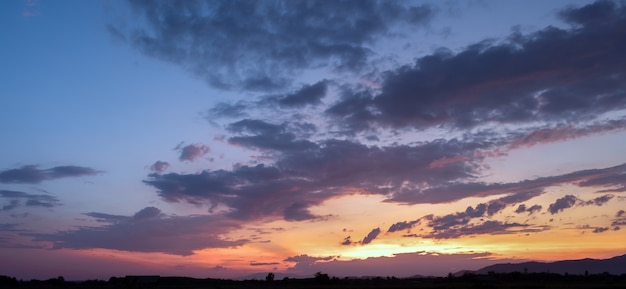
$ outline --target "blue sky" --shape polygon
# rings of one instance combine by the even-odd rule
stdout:
[[[232,1],[143,2],[139,1],[5,1],[0,6],[2,44],[0,82],[0,257],[15,261],[13,267],[0,266],[2,272],[22,278],[105,278],[117,274],[171,274],[230,278],[267,270],[303,275],[332,270],[334,275],[371,275],[373,269],[394,260],[419,264],[414,270],[436,275],[505,260],[555,260],[569,256],[602,258],[624,253],[624,197],[626,97],[624,84],[624,4],[610,1],[408,1],[404,2],[352,1]],[[58,269],[39,264],[35,256],[53,260],[62,255],[65,261]],[[447,259],[437,269],[427,266],[439,255]],[[116,269],[97,271],[98,264],[115,264]],[[423,274],[389,267],[400,275]]]

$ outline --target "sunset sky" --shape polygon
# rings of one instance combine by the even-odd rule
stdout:
[[[626,253],[626,3],[608,1],[282,1],[86,1],[12,0],[0,2],[0,258],[0,274],[27,280],[64,276],[66,280],[95,279],[142,274],[221,278],[237,278],[267,271],[308,277],[319,271],[334,276],[383,276],[442,275],[497,263],[610,257]]]

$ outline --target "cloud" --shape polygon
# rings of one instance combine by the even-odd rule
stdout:
[[[399,28],[405,27],[413,29],[428,23],[435,11],[427,5],[413,6],[406,2],[392,1],[358,0],[328,3],[324,1],[306,2],[283,1],[261,2],[236,1],[184,2],[172,2],[145,3],[141,1],[129,1],[137,19],[136,25],[109,24],[108,30],[129,40],[130,44],[146,55],[174,63],[216,87],[252,90],[271,90],[283,88],[289,84],[293,76],[299,74],[303,69],[324,67],[341,71],[351,71],[363,69],[372,53],[369,47],[377,41],[381,41]]]
[[[532,215],[533,213],[541,211],[542,207],[542,206],[537,204],[527,208],[523,203],[522,205],[521,203],[515,211],[515,213],[521,214],[520,213],[528,212],[529,214],[527,215]]]
[[[509,223],[493,220],[489,220],[482,223],[476,224],[465,224],[457,226],[457,225],[447,228],[439,228],[421,237],[440,239],[461,238],[459,237],[483,234],[493,235],[502,234],[511,234],[542,231],[544,229],[530,228],[529,224]]]
[[[620,130],[624,130],[626,126],[626,119],[614,119],[606,121],[576,126],[569,124],[548,125],[548,127],[531,129],[513,136],[509,142],[508,149],[514,149],[531,146],[569,140],[586,136]]]
[[[602,233],[609,230],[609,228],[607,227],[597,227],[591,232],[594,233]]]
[[[298,139],[297,135],[290,131],[297,130],[302,127],[295,124],[290,125],[286,124],[276,125],[261,120],[246,119],[233,123],[228,126],[229,131],[240,134],[241,135],[228,138],[229,143],[254,149],[282,151],[299,151],[317,148],[316,143],[302,139]],[[247,133],[248,135],[243,135]]]
[[[421,251],[419,252],[396,254],[390,257],[371,257],[363,259],[345,260],[336,259],[325,262],[312,262],[291,267],[289,271],[299,274],[308,274],[312,276],[315,272],[331,272],[339,277],[372,276],[395,276],[401,278],[415,276],[417,273],[428,276],[444,276],[451,272],[456,272],[462,269],[473,270],[477,270],[483,267],[500,262],[514,262],[514,260],[493,260],[490,253],[470,253],[448,254],[436,253]]]
[[[361,242],[362,245],[365,245],[370,243],[375,239],[376,239],[381,232],[380,228],[376,228],[372,230],[371,230],[363,239]]]
[[[620,210],[616,213],[616,217],[618,217],[618,218],[622,216],[626,213],[626,211],[622,210]]]
[[[341,242],[341,245],[346,246],[350,245],[354,242],[351,241],[351,237],[350,236],[346,236],[348,237],[344,238],[343,242]]]
[[[250,262],[250,266],[263,266],[274,265],[278,265],[281,263],[277,262]]]
[[[181,148],[181,153],[179,157],[179,160],[184,161],[194,161],[199,158],[205,155],[211,151],[209,146],[202,144],[191,144]]]
[[[503,222],[492,220],[483,220],[486,218],[491,218],[496,214],[508,207],[533,198],[543,193],[537,190],[533,191],[513,193],[484,203],[480,203],[474,206],[469,206],[463,211],[448,214],[441,216],[437,216],[430,214],[409,222],[406,221],[398,222],[390,226],[387,233],[392,233],[398,231],[412,228],[418,224],[424,224],[431,231],[421,234],[403,235],[406,237],[414,237],[443,239],[456,238],[480,234],[511,234],[535,232],[546,230],[548,227],[538,227],[525,224]],[[528,211],[532,214],[534,212],[541,209],[541,206],[534,206],[528,209],[522,204],[516,209],[516,213]],[[481,223],[475,223],[475,219],[479,219]]]
[[[615,196],[611,194],[608,194],[603,196],[595,198],[592,200],[587,201],[583,204],[588,205],[592,205],[601,206],[608,202],[609,201]]]
[[[307,268],[313,265],[330,261],[335,259],[337,256],[314,257],[306,254],[301,254],[303,255],[292,256],[282,260],[286,262],[292,262],[296,264],[288,270],[300,270],[303,268]]]
[[[56,197],[48,195],[39,195],[29,194],[24,192],[18,191],[4,190],[0,190],[0,198],[9,200],[9,204],[3,205],[0,209],[2,211],[6,211],[14,209],[21,206],[34,207],[40,207],[49,208],[61,205],[60,201]]]
[[[158,209],[153,207],[147,207],[131,216],[118,216],[99,213],[91,213],[85,214],[96,218],[108,224],[97,227],[79,227],[75,229],[48,234],[33,234],[34,241],[43,241],[52,242],[55,248],[84,249],[99,248],[139,252],[159,252],[184,256],[193,254],[193,251],[208,248],[223,248],[236,247],[245,244],[248,240],[230,240],[220,237],[224,234],[240,228],[239,224],[218,216],[206,215],[178,216],[167,216]]]
[[[102,172],[87,167],[73,166],[59,166],[48,169],[38,169],[38,165],[27,165],[17,169],[11,169],[0,171],[0,183],[26,183],[35,184],[47,180],[52,180],[62,178],[73,177],[90,176],[98,174]]]
[[[236,218],[271,217],[280,216],[292,220],[301,220],[315,217],[304,210],[319,204],[328,199],[359,190],[364,193],[388,195],[409,194],[413,197],[423,195],[421,202],[426,203],[460,199],[468,196],[463,194],[447,196],[442,200],[440,194],[423,194],[419,184],[433,184],[472,177],[472,173],[475,169],[473,164],[464,162],[433,169],[428,167],[429,163],[446,155],[472,149],[474,145],[455,141],[437,141],[424,143],[416,147],[401,145],[385,147],[367,146],[350,141],[330,140],[317,144],[309,143],[307,149],[295,149],[300,143],[290,140],[285,143],[271,146],[279,151],[276,162],[272,164],[238,165],[229,170],[207,170],[192,174],[150,174],[145,183],[156,188],[159,195],[167,201],[176,202],[184,201],[194,204],[212,203],[225,205],[231,209],[229,215]],[[259,121],[245,120],[231,125],[230,129],[237,132],[255,132],[261,135],[283,135],[281,126]],[[263,147],[270,147],[267,142],[263,142]]]
[[[613,2],[599,2],[579,8],[568,8],[559,14],[566,19],[581,19],[585,17],[571,15],[592,15],[597,21],[572,21],[576,24],[567,29],[550,27],[525,35],[518,31],[513,32],[506,40],[477,42],[458,52],[443,48],[430,55],[417,58],[415,63],[389,71],[384,75],[380,92],[369,95],[361,93],[356,96],[344,97],[329,110],[334,116],[343,119],[351,129],[368,129],[373,127],[412,128],[446,127],[456,129],[480,126],[487,123],[510,124],[530,123],[538,121],[585,121],[592,120],[605,113],[626,109],[626,99],[623,92],[626,87],[625,75],[621,71],[626,62],[621,51],[626,42],[623,27],[626,22],[626,6]]]
[[[150,166],[150,170],[154,173],[158,173],[159,174],[164,172],[170,165],[168,162],[162,161],[156,161],[155,163]]]
[[[411,221],[408,221],[410,222],[404,221],[398,222],[391,225],[387,231],[389,233],[395,232],[398,231],[407,230],[412,228],[416,225],[420,223],[421,220],[419,219]]]
[[[567,195],[563,197],[558,199],[554,202],[555,203],[550,204],[548,210],[551,214],[555,214],[560,212],[564,210],[565,209],[573,207],[579,200],[578,198],[572,195]]]
[[[327,87],[327,81],[321,81],[311,85],[305,85],[297,91],[293,93],[284,96],[278,99],[278,104],[282,107],[288,108],[293,107],[303,107],[307,105],[316,105],[321,103],[321,99],[326,95]]]

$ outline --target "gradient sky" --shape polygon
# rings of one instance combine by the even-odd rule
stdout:
[[[25,279],[64,276],[67,280],[143,274],[234,278],[262,271],[309,276],[319,271],[335,276],[392,275],[440,275],[506,261],[602,258],[626,254],[626,3],[605,1],[137,1],[1,1],[0,5],[0,260],[0,274]]]

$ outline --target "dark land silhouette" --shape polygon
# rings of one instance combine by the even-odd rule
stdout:
[[[275,274],[269,271],[264,278],[250,280],[205,279],[182,277],[140,276],[111,277],[107,280],[68,281],[61,276],[45,280],[18,280],[13,277],[0,275],[0,288],[73,288],[77,289],[88,288],[189,288],[193,289],[210,288],[236,289],[241,288],[282,288],[286,289],[343,288],[349,289],[364,288],[626,288],[626,255],[601,260],[589,259],[560,261],[551,263],[529,262],[514,264],[498,264],[486,267],[476,271],[463,271],[449,274],[444,277],[421,277],[399,278],[390,276],[355,278],[345,278],[335,277],[328,273],[317,272],[312,278],[285,278],[278,280]]]

